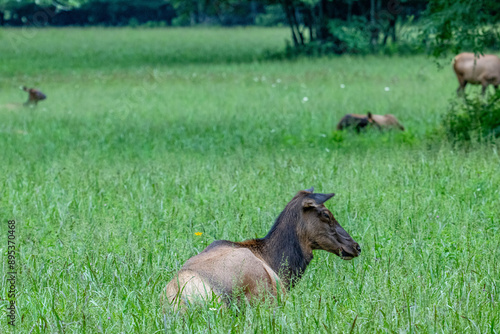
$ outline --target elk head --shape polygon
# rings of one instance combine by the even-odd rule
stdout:
[[[361,253],[361,249],[358,243],[354,241],[350,235],[345,231],[332,214],[323,204],[335,195],[334,193],[327,194],[313,193],[313,187],[303,192],[304,195],[302,200],[303,214],[303,218],[302,233],[304,240],[312,250],[317,249],[324,250],[335,254],[345,260],[349,260],[357,256]]]

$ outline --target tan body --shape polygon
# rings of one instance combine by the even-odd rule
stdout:
[[[380,129],[399,129],[402,131],[406,130],[405,129],[403,125],[402,125],[394,115],[390,114],[382,115],[372,114],[372,119],[375,124],[379,126]]]
[[[276,295],[278,275],[260,258],[248,248],[243,248],[225,241],[215,241],[201,253],[189,259],[176,276],[170,281],[165,290],[165,294],[169,303],[173,303],[180,292],[182,297],[177,301],[182,304],[205,300],[209,301],[214,298],[219,302],[229,302],[226,298],[239,292],[250,300],[256,296],[265,297],[264,291],[269,291],[272,295]]]
[[[459,82],[459,86],[456,93],[459,95],[464,92],[465,87],[468,83],[477,85],[478,84],[482,85],[482,94],[484,95],[489,84],[494,85],[495,89],[497,88],[500,83],[500,58],[495,55],[486,55],[477,57],[472,53],[461,53],[455,57],[453,63],[453,68]]]
[[[338,223],[323,203],[335,194],[314,194],[312,189],[300,191],[287,205],[275,222],[268,234],[263,238],[237,242],[222,240],[215,241],[199,254],[189,259],[166,286],[162,297],[174,309],[199,301],[210,301],[214,300],[228,304],[236,297],[243,296],[250,300],[260,300],[268,296],[276,296],[278,290],[291,288],[296,280],[300,278],[313,257],[313,249],[321,249],[334,253],[346,260],[351,259],[359,255],[361,251],[360,247]]]

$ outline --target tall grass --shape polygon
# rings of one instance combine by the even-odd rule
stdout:
[[[110,72],[116,69],[124,70],[129,68],[186,64],[211,64],[224,62],[246,62],[260,59],[281,50],[288,35],[288,29],[250,28],[238,28],[232,29],[210,28],[199,29],[177,28],[159,29],[109,28],[105,30],[98,28],[67,28],[61,29],[53,28],[41,30],[25,28],[26,29],[4,29],[0,37],[4,41],[0,47],[1,55],[0,74],[5,75],[39,75],[42,68],[46,74],[61,72],[65,74],[93,70],[102,70]],[[26,61],[29,59],[36,59],[36,61]]]
[[[457,84],[451,70],[437,71],[434,64],[424,57],[340,57],[284,62],[265,61],[263,52],[279,52],[288,33],[283,29],[73,29],[36,30],[35,37],[11,47],[8,42],[24,32],[11,28],[0,32],[0,198],[0,250],[6,254],[6,219],[17,219],[19,241],[17,332],[48,333],[58,332],[97,333],[297,332],[500,333],[499,266],[500,160],[496,143],[457,148],[445,142],[428,144],[426,133],[436,127]],[[217,239],[240,240],[264,236],[285,204],[300,190],[313,186],[319,191],[338,193],[328,206],[342,225],[363,248],[362,256],[349,262],[325,252],[318,252],[300,283],[280,303],[219,310],[200,308],[183,317],[162,313],[158,294],[186,260]],[[367,112],[396,114],[409,131],[402,133],[337,134],[332,129],[343,114]],[[21,108],[26,94],[17,88],[22,84],[38,86],[49,97],[36,108]],[[11,331],[6,322],[5,260],[2,266],[0,332]]]

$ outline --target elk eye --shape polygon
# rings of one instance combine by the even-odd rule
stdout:
[[[329,221],[330,217],[327,212],[323,211],[322,214],[323,218],[328,219]]]

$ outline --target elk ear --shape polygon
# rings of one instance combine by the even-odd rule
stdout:
[[[335,196],[335,194],[333,193],[327,194],[315,193],[317,194],[312,194],[307,197],[311,199],[312,199],[319,205],[323,204],[325,202],[331,198]]]
[[[311,188],[304,190],[307,192],[313,193],[314,191],[314,187],[311,187]]]
[[[314,199],[310,198],[305,198],[302,203],[303,208],[308,208],[317,207],[318,205]]]
[[[306,197],[303,201],[302,204],[303,208],[307,208],[316,207],[322,204],[331,198],[335,195],[334,193],[326,194],[317,193],[315,194],[311,194]]]
[[[368,111],[367,116],[369,120],[373,120],[372,115],[372,114],[373,113],[369,112]]]

